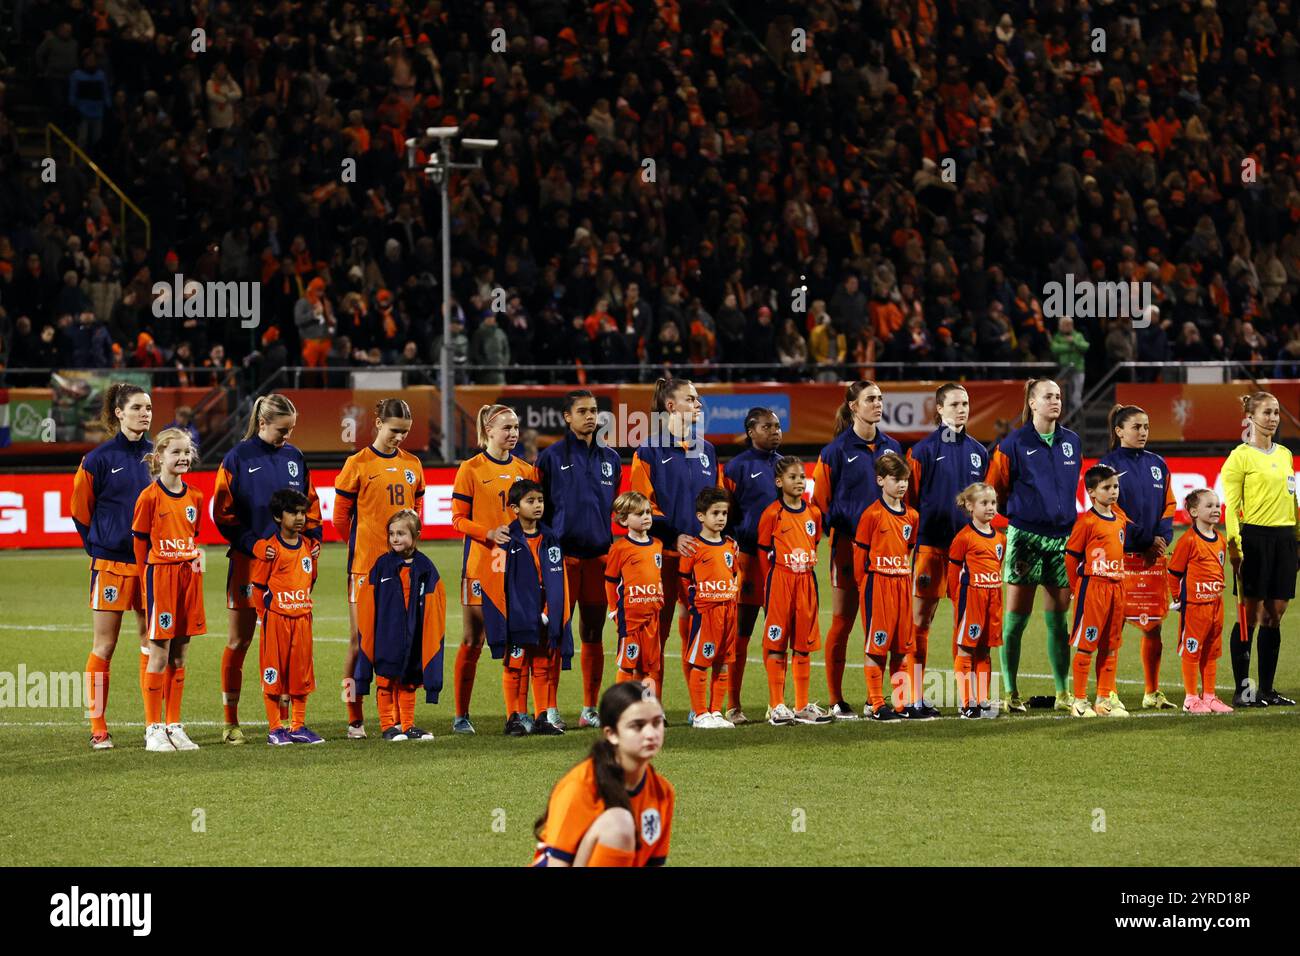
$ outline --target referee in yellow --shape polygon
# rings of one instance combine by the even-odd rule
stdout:
[[[1246,614],[1246,641],[1241,640],[1241,622],[1229,642],[1235,686],[1233,706],[1289,706],[1296,702],[1281,695],[1273,687],[1281,643],[1280,623],[1290,601],[1294,599],[1300,538],[1293,457],[1289,449],[1273,441],[1280,424],[1281,407],[1275,395],[1258,390],[1241,398],[1247,424],[1246,440],[1231,452],[1222,470],[1228,552]],[[1252,692],[1249,683],[1251,649],[1257,624],[1259,645],[1258,692]]]

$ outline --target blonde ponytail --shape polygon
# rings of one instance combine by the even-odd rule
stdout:
[[[260,397],[256,400],[252,409],[248,426],[243,437],[245,440],[254,437],[259,431],[261,424],[269,422],[276,418],[289,415],[296,415],[297,411],[290,399],[279,393],[272,393]]]

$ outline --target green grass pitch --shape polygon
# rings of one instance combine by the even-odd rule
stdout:
[[[1300,773],[1300,721],[1292,708],[1192,718],[1177,713],[1142,715],[1137,632],[1128,629],[1120,663],[1120,690],[1135,719],[1083,721],[1034,715],[976,722],[952,719],[907,726],[852,723],[775,728],[762,724],[709,733],[686,728],[687,699],[674,637],[668,644],[666,703],[671,723],[657,766],[678,788],[670,863],[681,865],[1231,865],[1300,863],[1300,821],[1290,812]],[[0,707],[0,767],[6,787],[0,806],[0,854],[11,865],[302,865],[389,864],[524,865],[533,851],[532,827],[556,778],[585,755],[594,731],[571,731],[561,738],[504,738],[499,666],[483,655],[473,705],[477,737],[450,735],[452,662],[460,633],[460,608],[455,602],[460,545],[449,541],[426,548],[450,584],[445,702],[418,706],[417,719],[437,735],[435,742],[392,744],[379,739],[372,701],[366,701],[369,740],[342,740],[345,711],[336,687],[348,628],[340,545],[326,546],[316,595],[317,691],[309,701],[308,722],[329,739],[323,747],[265,747],[255,648],[246,664],[242,715],[252,742],[239,748],[220,745],[219,663],[226,629],[222,551],[210,547],[206,594],[211,636],[196,639],[191,649],[184,718],[201,751],[160,756],[144,752],[134,634],[124,634],[117,651],[108,715],[118,749],[92,754],[80,707]],[[90,647],[86,559],[79,551],[0,552],[0,673],[79,671]],[[1023,648],[1021,691],[1050,693],[1042,614],[1036,614]],[[1300,689],[1300,615],[1289,615],[1277,687],[1292,696]],[[743,692],[746,712],[761,719],[766,699],[765,675],[753,649]],[[1172,617],[1167,623],[1162,680],[1171,699],[1182,699]],[[577,656],[559,686],[562,713],[576,727],[581,680]],[[864,699],[860,627],[852,638],[845,686],[851,703]],[[932,664],[946,672],[951,606],[942,604],[932,635]],[[826,702],[821,662],[813,669],[813,695]],[[1232,681],[1226,652],[1220,665],[1220,688]],[[819,579],[829,605],[825,555]],[[607,676],[613,641],[606,627]]]

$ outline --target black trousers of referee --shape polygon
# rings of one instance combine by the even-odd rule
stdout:
[[[1244,524],[1241,529],[1242,549],[1241,573],[1235,587],[1243,598],[1262,600],[1294,600],[1297,566],[1297,545],[1294,529],[1288,526],[1272,527]],[[1259,696],[1271,694],[1280,653],[1281,635],[1280,626],[1259,626]],[[1256,628],[1247,627],[1247,640],[1240,640],[1241,623],[1229,641],[1230,653],[1236,693],[1240,694],[1246,689]]]

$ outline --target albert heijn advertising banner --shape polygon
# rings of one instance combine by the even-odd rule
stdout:
[[[82,546],[70,514],[73,473],[0,475],[0,548],[49,548]],[[455,469],[431,468],[425,470],[426,488],[423,511],[423,540],[458,538],[451,524],[451,497]],[[1221,458],[1169,458],[1172,490],[1179,507],[1177,522],[1187,525],[1188,517],[1182,509],[1182,499],[1193,490],[1210,486],[1222,496],[1220,477]],[[319,469],[311,472],[321,503],[326,542],[341,540],[332,524],[336,469]],[[224,542],[211,520],[211,504],[216,475],[215,470],[189,474],[185,480],[202,490],[208,503],[208,519],[201,528],[200,543],[219,546]],[[1081,483],[1076,504],[1080,513],[1087,508],[1087,502]],[[629,469],[624,467],[621,491],[627,489]],[[809,462],[805,465],[810,477],[814,464]],[[1095,459],[1086,459],[1084,469],[1095,463]]]

